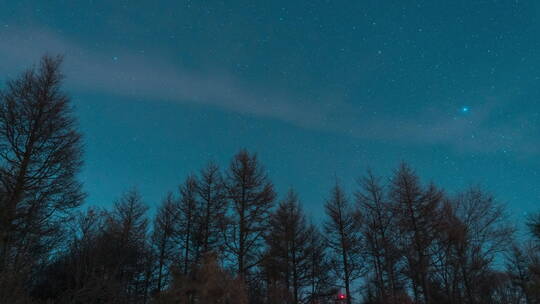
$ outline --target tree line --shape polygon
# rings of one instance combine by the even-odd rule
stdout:
[[[530,238],[518,238],[501,204],[489,193],[479,187],[473,187],[453,196],[433,183],[423,183],[413,169],[403,162],[387,179],[368,171],[359,178],[354,189],[345,189],[337,182],[328,193],[324,206],[325,214],[319,225],[307,216],[298,194],[292,189],[279,196],[256,154],[241,149],[224,169],[211,162],[196,173],[186,177],[175,191],[166,194],[152,216],[137,190],[126,191],[109,209],[82,206],[85,196],[77,176],[82,164],[82,140],[69,98],[62,90],[61,58],[44,56],[38,66],[7,82],[0,94],[0,303],[228,303],[295,304],[354,303],[373,304],[432,303],[465,304],[504,303],[527,304],[540,303],[540,215],[529,219]]]

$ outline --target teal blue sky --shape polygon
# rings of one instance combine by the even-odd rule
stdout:
[[[532,1],[163,1],[0,1],[0,81],[14,77],[45,53],[65,55],[66,89],[72,97],[85,139],[85,164],[81,177],[89,195],[86,203],[107,206],[125,190],[137,186],[150,206],[157,204],[167,191],[174,190],[187,174],[197,170],[211,159],[224,166],[242,146],[258,153],[280,193],[294,186],[309,212],[319,217],[325,197],[337,177],[351,193],[355,188],[355,179],[369,167],[387,177],[402,160],[409,162],[426,181],[432,180],[452,193],[477,182],[494,193],[519,222],[527,212],[540,211],[540,2]]]

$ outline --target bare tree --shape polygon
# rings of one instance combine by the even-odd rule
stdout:
[[[114,262],[114,273],[120,285],[122,300],[126,303],[144,303],[148,297],[149,278],[149,271],[151,255],[150,245],[148,241],[148,221],[146,214],[148,207],[144,204],[140,195],[136,190],[132,190],[123,194],[120,199],[116,201],[107,223],[105,230],[105,238],[109,240],[109,244],[110,252],[117,256],[109,258]]]
[[[310,260],[310,252],[314,249],[310,247],[311,229],[307,222],[296,193],[291,189],[287,194],[283,201],[280,202],[275,212],[271,214],[270,219],[269,232],[265,238],[267,243],[268,251],[267,257],[272,260],[271,267],[274,267],[277,275],[277,280],[281,281],[284,287],[292,296],[291,303],[297,304],[304,302],[304,288],[309,284]]]
[[[352,298],[351,285],[353,281],[361,276],[361,272],[363,268],[362,261],[361,234],[360,236],[359,216],[352,207],[340,186],[337,183],[332,190],[330,197],[326,202],[325,209],[327,218],[324,224],[327,245],[332,250],[333,256],[333,264],[336,275],[344,284],[346,295],[346,300],[348,304],[352,304]]]
[[[168,193],[164,200],[162,202],[157,211],[154,221],[152,237],[152,243],[156,252],[157,260],[157,274],[156,291],[160,292],[168,283],[170,275],[170,270],[175,260],[174,257],[178,255],[179,247],[175,237],[179,229],[180,217],[178,200],[177,201],[172,193]]]
[[[117,266],[111,262],[109,254],[111,250],[109,240],[103,236],[109,215],[106,211],[95,208],[90,208],[85,211],[78,212],[69,228],[70,246],[64,251],[58,252],[52,262],[36,275],[35,282],[31,289],[31,294],[35,300],[47,301],[57,303],[77,303],[92,302],[99,298],[112,300],[116,299],[113,295],[120,294],[116,278],[113,274],[111,265]],[[120,258],[116,254],[114,258]]]
[[[245,279],[250,269],[258,265],[261,260],[262,245],[264,233],[268,225],[267,219],[274,202],[275,194],[273,186],[257,159],[256,155],[251,155],[246,150],[242,150],[234,156],[229,168],[226,181],[227,192],[231,207],[228,217],[227,224],[224,235],[224,241],[226,248],[231,257],[240,277]]]
[[[113,210],[109,212],[92,209],[81,213],[77,216],[72,229],[72,236],[69,247],[64,251],[58,252],[44,270],[39,272],[36,278],[36,283],[31,288],[33,299],[59,303],[146,303],[149,299],[149,289],[152,267],[151,249],[148,243],[148,221],[145,214],[147,209],[136,191],[128,191],[119,200],[115,202]]]
[[[38,68],[29,70],[16,79],[8,82],[4,90],[0,95],[0,276],[12,275],[16,277],[30,272],[35,263],[45,259],[46,255],[58,245],[59,235],[62,231],[62,223],[69,212],[82,203],[84,196],[76,176],[81,166],[82,143],[73,115],[69,97],[61,90],[63,76],[60,70],[61,58],[44,56],[41,60]]]
[[[514,244],[511,251],[509,251],[506,261],[506,269],[513,286],[518,289],[520,295],[526,304],[533,304],[540,303],[540,257],[537,246],[531,242],[527,242],[524,244]]]
[[[507,222],[503,206],[497,203],[493,197],[478,187],[474,187],[457,196],[454,201],[455,214],[465,229],[461,239],[459,237],[458,247],[455,251],[459,264],[461,275],[461,280],[469,303],[482,303],[483,294],[477,287],[479,286],[478,282],[482,279],[484,274],[490,270],[496,262],[496,258],[499,257],[509,249],[508,244],[512,243],[514,229]]]
[[[307,294],[308,303],[319,303],[324,296],[335,294],[333,287],[333,278],[331,275],[331,265],[328,252],[324,238],[317,226],[311,223],[309,227],[309,236],[308,243],[309,248],[308,252],[309,256],[308,266],[309,266],[308,276],[309,288]]]
[[[402,254],[397,246],[399,233],[394,216],[392,206],[389,201],[388,194],[378,178],[373,175],[370,170],[366,175],[359,180],[360,189],[355,194],[357,205],[360,210],[360,214],[363,224],[361,228],[362,237],[367,255],[365,261],[370,265],[375,293],[374,297],[379,301],[387,301],[391,303],[396,303],[399,294],[403,292],[403,288],[399,272],[399,264],[402,258]]]
[[[218,166],[213,163],[209,163],[201,172],[197,184],[197,193],[200,203],[200,211],[197,217],[198,235],[197,239],[200,249],[200,254],[204,255],[212,250],[219,255],[223,246],[221,239],[221,228],[223,224],[227,206],[226,193],[223,179],[219,171]]]
[[[437,234],[438,224],[440,223],[439,216],[439,211],[443,198],[442,192],[434,186],[430,185],[425,188],[421,185],[418,178],[411,168],[404,164],[402,164],[395,174],[391,182],[390,196],[398,223],[397,224],[401,232],[401,249],[405,256],[407,263],[406,275],[410,278],[416,302],[423,300],[424,303],[431,303],[430,292],[430,276],[432,263],[430,250]]]
[[[199,203],[197,200],[197,181],[194,176],[190,175],[180,187],[179,218],[180,218],[179,227],[176,232],[176,236],[179,240],[182,251],[182,271],[184,275],[188,274],[196,263],[195,259],[198,255],[198,249],[195,242],[197,214],[199,210]]]
[[[434,270],[431,277],[434,287],[439,290],[433,292],[433,301],[442,298],[448,303],[463,303],[464,299],[461,276],[460,263],[460,259],[457,254],[460,250],[467,233],[467,227],[457,216],[455,212],[455,206],[451,200],[446,199],[443,203],[440,212],[440,218],[441,220],[437,237],[434,241],[432,255]]]

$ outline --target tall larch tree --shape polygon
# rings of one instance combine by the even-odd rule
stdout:
[[[268,258],[273,260],[272,266],[276,268],[278,277],[285,289],[291,296],[291,303],[297,304],[304,302],[306,292],[304,288],[309,285],[310,259],[310,246],[311,228],[307,222],[303,211],[300,205],[297,194],[291,189],[279,204],[276,211],[270,215],[270,220],[269,231],[265,239],[266,239],[268,250]]]
[[[347,304],[352,304],[352,286],[353,281],[361,276],[361,272],[363,268],[362,259],[362,249],[359,218],[358,214],[350,204],[344,192],[337,183],[332,189],[330,197],[325,204],[326,220],[324,224],[327,245],[331,249],[333,256],[333,264],[336,275],[342,282],[345,289]]]
[[[405,273],[410,279],[415,300],[425,303],[431,303],[430,288],[432,257],[430,250],[436,237],[440,223],[440,210],[443,200],[443,192],[431,184],[424,188],[420,183],[419,179],[412,169],[406,164],[401,165],[391,180],[390,191],[390,196],[401,237],[400,245],[407,262]]]
[[[317,303],[325,296],[332,293],[333,283],[333,278],[331,274],[332,270],[332,266],[329,257],[328,251],[324,237],[319,228],[311,222],[309,232],[309,240],[308,238],[309,248],[308,252],[309,256],[308,286],[307,297],[308,303]]]
[[[179,248],[176,235],[179,230],[180,216],[178,200],[174,197],[173,193],[168,193],[158,208],[154,221],[151,241],[155,252],[157,265],[156,276],[156,291],[159,292],[168,284],[171,272],[170,271],[179,253]]]
[[[197,181],[195,176],[190,175],[180,187],[179,213],[179,227],[175,233],[181,249],[181,260],[180,262],[183,275],[188,275],[193,270],[196,265],[196,258],[198,255],[198,249],[195,241],[197,233],[196,221],[199,210],[199,203],[197,199]]]
[[[373,273],[373,277],[367,280],[373,280],[377,300],[382,301],[390,300],[392,304],[396,301],[398,293],[404,288],[400,282],[398,265],[401,258],[401,254],[397,247],[397,236],[399,232],[395,224],[391,205],[388,201],[387,194],[384,187],[379,179],[369,170],[366,175],[359,180],[360,189],[355,194],[357,206],[361,211],[362,223],[361,231],[365,249],[367,256],[366,261]]]
[[[32,68],[14,80],[8,81],[6,86],[0,94],[0,275],[7,283],[0,286],[9,292],[15,290],[13,284],[27,279],[35,264],[46,259],[46,255],[57,246],[61,240],[62,224],[67,214],[82,203],[84,196],[76,176],[81,167],[82,143],[70,99],[62,90],[61,58],[45,56],[41,60],[37,68]]]
[[[109,262],[114,270],[113,274],[117,279],[120,288],[120,292],[117,296],[117,303],[144,303],[148,295],[150,284],[149,269],[151,256],[151,248],[148,241],[149,229],[149,222],[146,214],[148,209],[141,196],[137,190],[131,190],[124,193],[115,203],[107,221],[107,226],[105,229],[105,237],[108,241],[109,245]]]
[[[200,249],[200,255],[204,256],[206,253],[213,252],[218,256],[222,253],[223,244],[221,238],[221,229],[223,226],[227,205],[226,193],[223,179],[218,167],[213,163],[209,163],[206,167],[201,170],[197,185],[197,193],[199,201],[199,205],[200,210],[197,216],[197,226],[198,234],[197,239]]]
[[[268,216],[274,204],[275,194],[274,187],[258,160],[256,155],[242,150],[236,154],[231,162],[226,175],[227,196],[230,202],[230,208],[227,218],[227,224],[223,235],[226,249],[240,277],[246,279],[249,271],[260,263],[262,255],[262,246],[264,239],[264,234],[268,226]]]

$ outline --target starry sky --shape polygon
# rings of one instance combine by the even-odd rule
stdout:
[[[149,205],[156,205],[167,191],[174,190],[188,173],[199,170],[210,159],[224,166],[241,147],[257,152],[280,193],[295,186],[308,212],[319,217],[327,194],[337,177],[349,191],[354,191],[355,179],[369,168],[386,177],[403,160],[409,162],[426,181],[433,181],[453,193],[477,183],[494,193],[518,222],[528,213],[540,210],[540,2],[523,0],[387,1],[60,1],[0,0],[0,83],[33,65],[44,54],[64,54],[65,88],[72,98],[85,140],[85,164],[80,176],[88,193],[87,204],[109,206],[123,191],[137,186]]]

